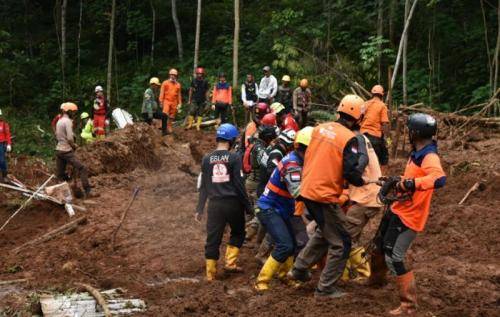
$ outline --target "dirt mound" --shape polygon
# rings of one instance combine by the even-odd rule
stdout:
[[[77,150],[77,155],[88,166],[91,175],[97,175],[107,173],[125,173],[141,167],[151,170],[159,169],[162,163],[161,152],[162,142],[160,134],[147,124],[138,123],[114,132],[104,140],[100,140],[85,146]]]
[[[197,200],[196,175],[201,156],[214,147],[214,132],[204,133],[178,130],[171,136],[162,138],[159,132],[146,126],[139,125],[114,133],[109,139],[90,146],[84,160],[90,166],[95,164],[101,174],[90,179],[100,195],[87,213],[88,224],[69,234],[12,255],[11,249],[68,221],[66,213],[37,203],[20,215],[0,236],[0,279],[33,278],[25,285],[10,289],[8,297],[0,291],[0,307],[10,307],[9,312],[31,311],[28,293],[58,290],[64,292],[74,287],[74,282],[85,282],[100,288],[124,287],[133,296],[147,300],[148,311],[140,316],[241,316],[248,315],[271,316],[299,315],[316,316],[336,315],[349,316],[383,316],[399,302],[393,283],[377,291],[356,283],[341,285],[350,295],[337,300],[319,300],[312,297],[318,274],[300,290],[292,290],[277,282],[273,284],[273,290],[265,294],[255,294],[251,288],[260,267],[253,259],[255,251],[249,244],[242,249],[241,261],[246,273],[239,275],[225,275],[221,270],[215,283],[203,282],[204,269],[203,248],[205,237],[204,225],[194,223],[193,216]],[[409,253],[409,264],[415,271],[419,288],[420,316],[498,316],[498,290],[500,278],[500,237],[498,233],[500,197],[498,159],[500,140],[498,136],[466,141],[458,145],[451,140],[440,142],[440,152],[448,180],[446,187],[435,192],[431,209],[431,215],[425,232],[419,235]],[[117,250],[111,250],[110,237],[135,186],[141,189],[117,237]],[[479,180],[486,185],[483,191],[474,192],[462,206],[457,205],[469,188]],[[391,162],[390,173],[396,175],[402,172],[407,158],[401,157]],[[366,242],[373,236],[377,223],[372,221],[362,239]],[[142,139],[150,144],[149,149],[123,138],[130,133],[135,142]],[[0,221],[10,214],[0,206]],[[161,163],[144,164],[145,156]],[[195,282],[183,282],[179,277],[192,278]],[[105,142],[112,142],[113,146],[104,147]],[[117,151],[118,159],[112,160]],[[128,159],[135,161],[129,166]]]

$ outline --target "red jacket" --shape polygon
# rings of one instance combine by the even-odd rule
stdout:
[[[4,143],[5,142],[9,145],[11,145],[11,134],[9,125],[6,121],[0,120],[0,143]]]
[[[96,97],[96,98],[94,101],[94,106],[97,105],[98,105],[98,109],[93,108],[93,115],[103,116],[107,114],[107,102],[105,98],[103,97]]]
[[[299,127],[296,121],[292,115],[290,113],[286,115],[282,123],[281,128],[282,131],[287,130],[293,130],[296,132],[300,131],[299,130]]]

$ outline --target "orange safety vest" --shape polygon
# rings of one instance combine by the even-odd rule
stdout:
[[[182,103],[181,91],[181,87],[180,83],[169,80],[166,80],[162,83],[159,98],[160,103],[163,105],[163,112],[168,113],[173,112],[172,108],[176,109],[177,105]]]
[[[372,183],[359,187],[354,186],[350,184],[348,191],[348,195],[350,200],[359,204],[366,207],[380,207],[383,205],[378,202],[377,196],[380,188],[377,184]],[[366,148],[368,156],[369,161],[363,173],[363,178],[365,182],[374,180],[378,180],[382,175],[380,166],[378,158],[372,145],[367,137],[363,135],[361,135],[365,140]]]
[[[305,198],[314,201],[324,203],[339,203],[339,198],[343,191],[345,181],[343,177],[343,152],[345,147],[349,140],[355,137],[354,133],[339,123],[335,122],[328,122],[320,125],[314,128],[311,141],[306,152],[304,163],[300,195]]]
[[[432,195],[435,187],[443,186],[446,177],[441,165],[439,157],[436,153],[426,153],[419,167],[411,158],[407,163],[403,177],[405,179],[415,179],[415,190],[410,201],[396,202],[392,205],[392,212],[399,216],[402,222],[408,227],[418,232],[423,231],[429,215]]]

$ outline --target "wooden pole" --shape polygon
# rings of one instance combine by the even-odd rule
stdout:
[[[419,0],[415,0],[411,8],[407,19],[404,28],[399,45],[398,52],[391,81],[390,82],[390,88],[394,87],[395,82],[397,75],[402,54],[404,45],[404,40],[408,31],[411,20],[417,4]],[[388,94],[386,98],[386,103],[391,97],[392,89],[390,89]]]
[[[53,173],[34,193],[30,195],[30,196],[7,220],[0,228],[0,231],[2,231],[6,226],[19,212],[23,210],[32,199],[49,183],[55,176]]]
[[[138,194],[140,189],[139,187],[135,187],[131,198],[127,206],[123,212],[121,216],[121,217],[120,221],[118,225],[115,229],[112,234],[111,243],[113,251],[115,248],[115,242],[116,236],[118,232],[121,227],[124,220],[127,214],[129,209],[130,209]]]
[[[35,239],[29,241],[18,247],[13,250],[14,253],[17,253],[24,248],[32,245],[36,245],[50,240],[60,235],[68,232],[74,229],[79,225],[86,224],[87,220],[86,216],[83,216],[62,226],[51,231]]]

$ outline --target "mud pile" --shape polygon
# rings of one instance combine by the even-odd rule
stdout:
[[[30,293],[57,290],[63,292],[73,289],[75,282],[85,282],[102,289],[122,287],[132,296],[146,300],[148,310],[140,316],[290,316],[294,315],[317,316],[385,316],[387,311],[399,304],[393,282],[381,289],[372,289],[353,282],[341,285],[350,295],[334,300],[314,300],[313,294],[318,274],[300,290],[293,290],[277,282],[272,285],[273,289],[265,294],[255,294],[252,287],[260,266],[254,260],[255,248],[250,244],[242,248],[240,263],[246,271],[242,275],[225,275],[221,269],[215,283],[203,282],[205,228],[193,220],[197,200],[196,177],[201,156],[213,148],[213,132],[176,131],[173,136],[161,137],[158,131],[142,125],[135,125],[79,151],[85,162],[97,176],[90,178],[100,196],[89,206],[88,223],[69,234],[13,254],[12,249],[69,221],[63,210],[52,209],[38,202],[18,216],[0,235],[0,280],[31,278],[27,283],[10,288],[8,294],[0,292],[0,313],[3,306],[10,315],[37,311],[30,304]],[[500,195],[500,173],[498,159],[500,140],[499,135],[484,135],[479,138],[463,140],[441,140],[439,144],[442,162],[448,177],[447,186],[435,192],[427,228],[417,238],[408,255],[408,265],[414,269],[417,278],[420,310],[417,316],[498,316],[498,291],[500,283],[500,238],[498,234]],[[140,187],[140,193],[129,212],[117,237],[116,250],[111,249],[110,238],[135,187]],[[390,175],[400,175],[407,159],[402,156],[390,163]],[[457,204],[475,182],[483,182],[484,190],[473,193],[463,205]],[[363,236],[365,243],[373,236],[378,222],[372,221]],[[0,207],[0,221],[9,216],[9,211]],[[184,282],[178,278],[190,278],[196,282]]]
[[[124,129],[116,131],[106,138],[80,148],[77,152],[78,157],[87,165],[91,174],[95,175],[107,173],[123,173],[132,171],[136,168],[141,167],[152,170],[157,169],[161,166],[162,162],[160,147],[161,147],[161,139],[154,129],[148,125],[144,124],[136,124],[128,126]]]

